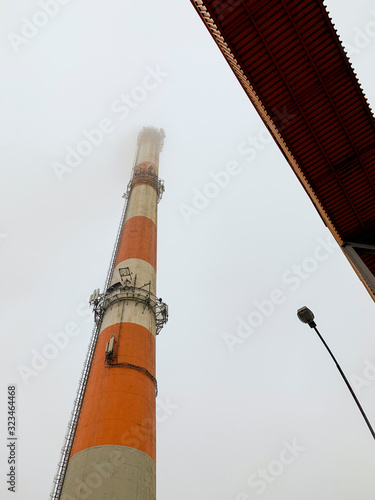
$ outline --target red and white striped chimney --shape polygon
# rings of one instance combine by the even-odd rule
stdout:
[[[164,188],[158,177],[159,155],[163,145],[164,131],[145,127],[139,135],[135,165],[126,195],[127,203],[122,229],[115,253],[112,274],[107,290],[92,297],[100,330],[91,366],[62,488],[61,496],[63,500],[81,499],[100,500],[155,500],[156,492],[155,468],[156,450],[156,407],[155,342],[156,336],[168,316],[166,305],[156,298],[157,218],[157,205]]]

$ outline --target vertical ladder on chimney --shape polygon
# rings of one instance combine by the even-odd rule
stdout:
[[[60,499],[61,493],[66,472],[70,454],[78,422],[84,395],[90,370],[97,340],[100,330],[101,323],[94,327],[84,365],[79,383],[76,397],[74,401],[73,409],[61,453],[61,457],[55,477],[50,498],[56,500]]]
[[[95,349],[101,326],[101,321],[95,325],[93,330],[77,391],[77,395],[74,401],[73,408],[61,452],[61,457],[57,467],[57,472],[54,478],[52,489],[50,496],[50,500],[59,500],[60,498],[66,473],[74,438],[82,406],[83,399],[85,392],[90,371]],[[116,238],[114,249],[112,254],[109,268],[103,290],[105,294],[111,280],[118,251],[118,246],[126,216],[127,200],[125,200],[124,206]]]

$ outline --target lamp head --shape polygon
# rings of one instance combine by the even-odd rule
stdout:
[[[312,311],[308,308],[305,306],[297,310],[297,315],[300,321],[307,324],[312,328],[316,326],[316,324],[314,321],[314,315]]]

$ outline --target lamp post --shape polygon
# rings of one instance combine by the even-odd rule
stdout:
[[[318,335],[324,345],[335,363],[346,384],[356,403],[362,415],[365,420],[374,440],[375,438],[375,433],[363,409],[347,379],[345,375],[330,349],[319,332],[316,326],[314,319],[314,315],[312,311],[305,306],[297,310],[297,315],[301,322],[308,324],[312,328],[313,328]]]

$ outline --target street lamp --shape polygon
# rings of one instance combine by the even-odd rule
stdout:
[[[312,311],[305,306],[297,310],[297,315],[301,322],[307,324],[314,329],[323,343],[336,365],[345,382],[357,405],[362,415],[365,420],[374,440],[375,438],[375,434],[373,429],[367,417],[358,400],[345,375],[328,346],[319,332],[316,326],[314,319],[314,315]]]

